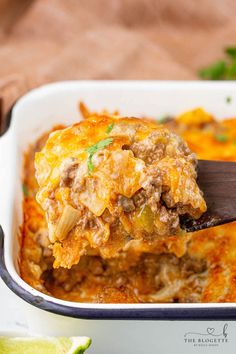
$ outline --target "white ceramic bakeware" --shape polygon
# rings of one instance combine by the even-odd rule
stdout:
[[[164,348],[167,353],[175,347],[174,340],[181,341],[180,345],[184,344],[182,352],[190,353],[191,341],[186,343],[184,339],[190,339],[202,332],[206,333],[206,338],[212,339],[217,332],[224,340],[226,331],[224,326],[228,321],[236,319],[236,303],[198,304],[101,304],[77,303],[60,300],[41,293],[28,285],[20,277],[18,271],[18,242],[17,233],[22,222],[22,157],[29,144],[43,133],[57,124],[71,124],[81,119],[78,109],[78,101],[84,101],[92,111],[99,111],[105,108],[111,111],[118,109],[122,115],[145,116],[156,118],[167,114],[175,115],[192,108],[201,106],[219,118],[230,117],[236,115],[236,83],[208,82],[110,81],[74,81],[50,84],[31,91],[19,100],[14,106],[9,116],[11,121],[8,130],[0,139],[0,223],[2,227],[0,231],[0,270],[2,278],[10,289],[31,305],[24,305],[26,314],[30,319],[32,330],[49,335],[81,334],[95,337],[102,348],[105,342],[108,346],[117,343],[112,350],[106,353],[119,353],[132,343],[135,353],[148,353],[150,348]],[[219,321],[210,326],[205,322],[180,322],[180,320]],[[194,333],[184,338],[185,332]],[[164,322],[162,321],[178,320],[178,322]],[[232,321],[231,328],[236,328]],[[174,338],[172,342],[168,337]],[[230,348],[230,343],[225,344]],[[143,348],[142,352],[137,348]]]

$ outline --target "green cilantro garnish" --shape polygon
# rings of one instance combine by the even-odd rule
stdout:
[[[113,122],[109,124],[106,130],[106,133],[109,134],[112,130],[114,126],[115,123]]]
[[[173,119],[171,118],[173,117],[167,116],[169,115],[165,115],[160,117],[159,117],[156,119],[157,123],[162,124],[167,122]]]
[[[219,134],[215,136],[215,139],[219,142],[227,142],[228,140],[228,136],[224,134]]]
[[[225,49],[225,53],[229,56],[234,59],[236,58],[236,47],[228,47],[226,48]]]
[[[29,196],[29,192],[28,187],[24,182],[22,185],[22,187],[23,193],[25,197],[28,197]]]
[[[203,79],[214,80],[235,80],[236,78],[236,47],[228,47],[224,49],[225,58],[217,61],[207,67],[206,67],[202,69],[198,72],[199,76]]]
[[[226,102],[229,103],[233,102],[232,101],[232,97],[228,96],[226,98]]]
[[[87,152],[91,155],[95,154],[97,151],[102,149],[106,147],[112,143],[113,139],[114,138],[109,138],[102,140],[91,146],[87,148],[86,149]]]
[[[88,168],[89,174],[93,171],[94,167],[93,163],[92,162],[92,156],[94,155],[89,155],[87,164]]]
[[[88,152],[89,156],[88,155],[88,160],[87,164],[89,173],[93,172],[94,166],[92,162],[92,158],[95,153],[100,150],[106,147],[112,143],[113,139],[112,138],[108,138],[103,140],[102,140],[91,146],[87,148],[86,147],[86,152]]]
[[[203,79],[215,80],[219,80],[222,79],[225,73],[226,69],[226,63],[223,61],[218,61],[209,66],[200,70],[198,74]]]

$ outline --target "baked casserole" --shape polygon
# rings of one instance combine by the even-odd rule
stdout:
[[[162,302],[210,302],[233,301],[234,287],[234,223],[195,233],[191,235],[181,231],[179,224],[180,215],[188,214],[197,219],[207,208],[196,182],[196,158],[192,151],[201,159],[233,160],[236,152],[236,119],[216,122],[212,116],[199,108],[175,118],[165,117],[154,122],[148,119],[122,118],[116,115],[90,113],[82,104],[82,110],[86,119],[82,122],[71,127],[55,127],[53,132],[46,133],[25,153],[24,174],[24,222],[22,228],[22,241],[20,266],[22,278],[36,289],[62,299],[83,302],[133,303]],[[35,159],[37,183],[35,176],[34,157]]]

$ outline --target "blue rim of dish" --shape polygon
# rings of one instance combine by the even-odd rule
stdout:
[[[236,307],[218,308],[219,307],[203,308],[197,308],[193,306],[192,308],[171,308],[171,303],[169,308],[124,308],[126,309],[116,308],[111,309],[103,308],[80,308],[78,302],[78,307],[75,307],[57,304],[47,300],[40,296],[35,296],[23,288],[13,279],[8,270],[5,263],[4,250],[4,233],[0,224],[0,276],[9,289],[13,291],[18,296],[30,304],[38,308],[52,313],[69,317],[84,319],[108,319],[121,320],[119,319],[134,320],[236,320]],[[9,128],[12,120],[12,111],[15,105],[16,101],[5,116],[6,122],[6,128],[1,136],[3,136]]]
[[[232,307],[222,308],[213,307],[209,308],[197,308],[193,306],[192,308],[171,308],[171,303],[169,308],[127,308],[123,309],[119,308],[99,308],[99,303],[97,308],[80,308],[78,302],[78,307],[74,307],[60,304],[57,304],[47,300],[40,296],[35,296],[23,288],[13,279],[8,270],[5,263],[4,252],[4,234],[0,225],[0,275],[5,284],[18,296],[30,304],[40,309],[48,311],[55,314],[82,319],[111,319],[118,320],[122,319],[127,320],[236,320],[236,308]]]

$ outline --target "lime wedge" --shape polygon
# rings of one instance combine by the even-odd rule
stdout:
[[[48,337],[44,338],[36,337],[0,337],[0,353],[9,354],[72,354],[83,354],[88,347],[89,347],[91,343],[91,339],[87,337]]]

